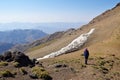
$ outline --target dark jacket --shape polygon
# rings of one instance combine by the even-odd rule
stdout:
[[[89,51],[86,49],[85,48],[84,55],[86,59],[89,57]]]

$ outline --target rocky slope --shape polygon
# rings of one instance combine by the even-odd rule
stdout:
[[[41,63],[37,62],[36,61],[35,59],[31,60],[28,56],[27,57],[24,53],[16,51],[12,52],[10,51],[5,52],[3,55],[0,55],[0,80],[17,80],[15,79],[20,80],[35,80],[33,79],[37,80],[35,79],[44,80],[42,79],[47,80],[52,80],[52,78],[48,73],[43,67]]]
[[[63,33],[59,38],[55,38],[54,40],[48,41],[39,45],[32,47],[29,49],[28,49],[26,54],[30,56],[32,58],[37,58],[42,57],[49,54],[49,53],[57,51],[66,46],[71,42],[82,34],[87,33],[90,29],[95,28],[95,30],[93,34],[89,37],[87,41],[78,51],[72,52],[70,54],[66,54],[53,58],[41,60],[40,62],[45,70],[42,69],[42,71],[47,71],[52,78],[46,79],[47,80],[52,80],[50,79],[57,80],[120,80],[120,56],[120,12],[120,3],[113,7],[115,8],[109,10],[93,19],[90,23],[87,24],[76,30],[70,30],[70,33],[64,32]],[[88,65],[85,65],[84,63],[83,50],[87,47],[90,53],[89,59],[88,61]],[[21,79],[29,79],[31,78],[27,76],[29,75],[24,75],[23,77],[19,77],[17,76],[14,78],[9,78],[10,80],[18,78]],[[35,73],[41,72],[39,65],[33,72],[36,71]],[[30,73],[31,71],[30,69],[26,68],[25,69],[26,71]],[[2,78],[5,78],[3,76],[2,75]],[[19,74],[19,70],[17,73]],[[7,77],[4,79],[8,79]]]

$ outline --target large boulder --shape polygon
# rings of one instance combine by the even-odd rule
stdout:
[[[31,65],[29,66],[34,66],[35,62],[34,62],[31,60],[30,60],[28,56],[23,53],[19,51],[13,51],[15,52],[8,51],[6,52],[2,55],[0,55],[0,61],[5,61],[9,62],[12,61],[17,62],[21,65],[19,66],[26,66]]]
[[[23,53],[21,52],[14,52],[14,56],[13,57],[15,58],[13,58],[15,62],[18,62],[22,65],[20,66],[25,66],[32,65],[33,64],[31,60],[29,59],[30,58]]]

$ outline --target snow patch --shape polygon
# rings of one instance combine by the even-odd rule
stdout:
[[[40,60],[48,58],[53,58],[60,55],[68,53],[74,51],[79,50],[85,43],[90,35],[94,32],[95,28],[91,29],[88,33],[82,34],[77,38],[75,39],[69,44],[65,47],[61,48],[59,51],[53,52],[47,55],[42,58],[38,58],[37,60]]]

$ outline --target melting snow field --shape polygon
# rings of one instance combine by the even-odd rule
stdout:
[[[89,36],[93,33],[95,29],[93,29],[95,28],[91,29],[88,33],[82,34],[77,38],[75,39],[69,44],[65,47],[61,48],[59,51],[53,52],[47,55],[42,58],[38,58],[37,60],[40,60],[48,58],[53,58],[60,55],[68,53],[74,51],[79,50],[86,42]]]

